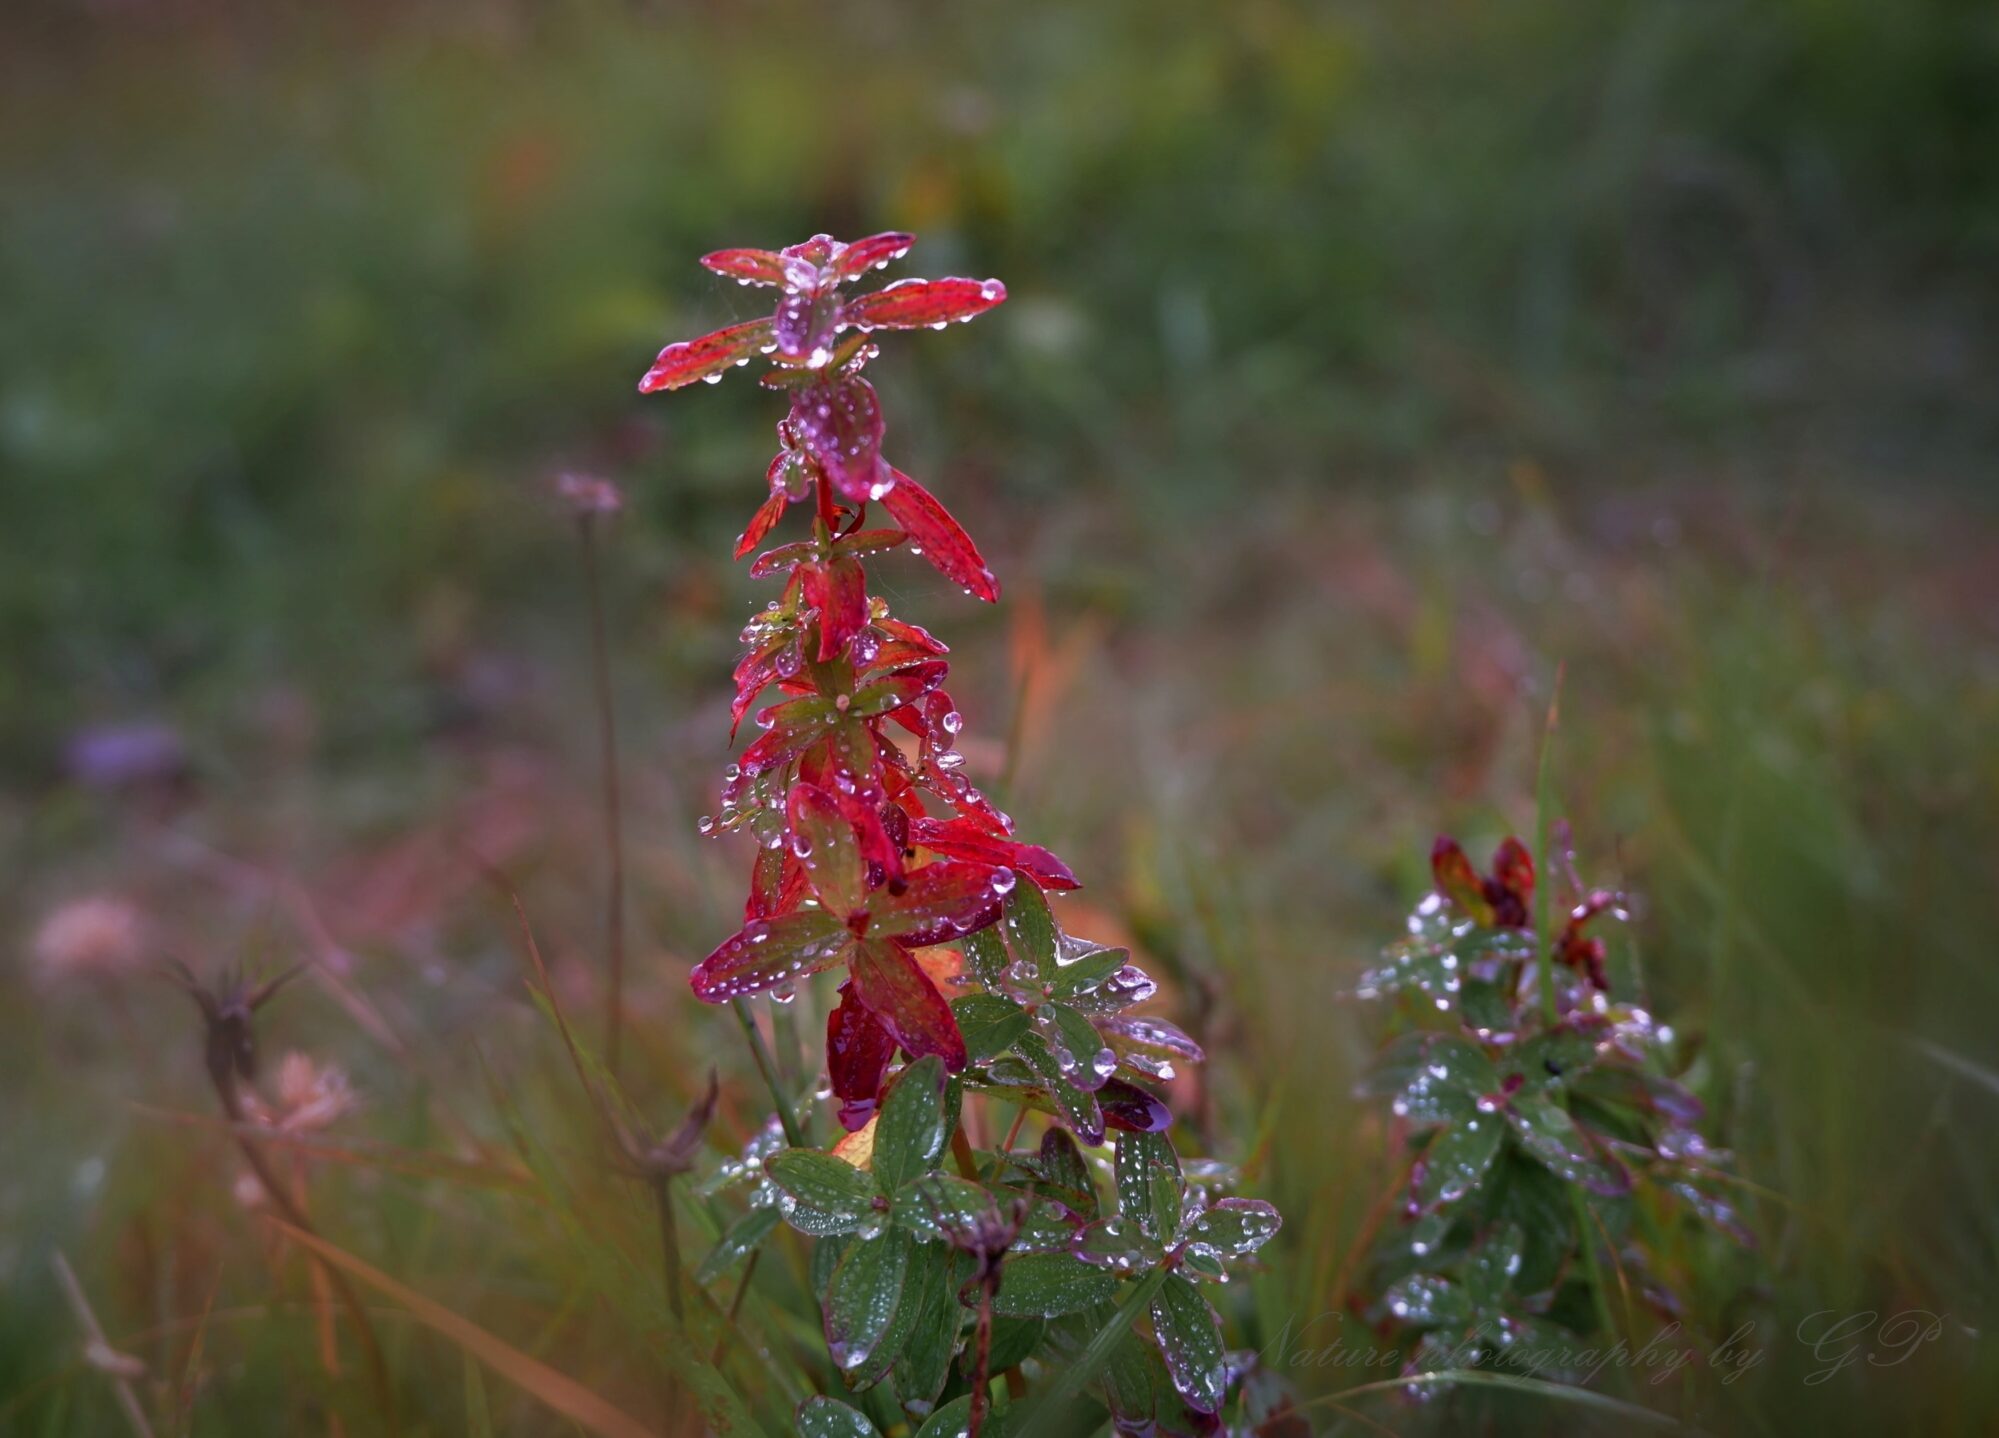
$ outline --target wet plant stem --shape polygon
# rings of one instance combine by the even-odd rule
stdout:
[[[1536,836],[1535,853],[1545,871],[1534,885],[1532,917],[1535,929],[1537,975],[1544,1021],[1551,1029],[1558,1019],[1558,1007],[1554,974],[1552,941],[1548,925],[1549,897],[1555,875],[1549,857],[1550,832],[1552,823],[1551,756],[1557,727],[1565,668],[1558,669],[1537,765],[1536,788]]]
[[[619,1075],[620,1062],[625,944],[624,899],[624,869],[618,748],[596,517],[585,513],[577,521],[588,598],[594,695],[597,715],[602,802],[607,867],[605,923],[607,997],[606,1065],[613,1078]]]
[[[994,1268],[981,1284],[976,1333],[976,1360],[970,1395],[970,1405],[966,1438],[980,1438],[990,1402],[990,1355],[994,1298],[1000,1281],[999,1270]]]
[[[743,1029],[757,1067],[773,1100],[788,1146],[805,1147],[806,1142],[781,1084],[768,1047],[744,998],[738,997],[731,1001],[731,1005]]]

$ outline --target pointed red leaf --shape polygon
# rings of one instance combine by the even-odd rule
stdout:
[[[934,327],[940,329],[950,322],[968,320],[1006,300],[1006,287],[994,278],[982,281],[956,277],[932,280],[909,279],[896,282],[879,291],[847,301],[842,320],[861,329]]]
[[[910,949],[955,941],[998,920],[1003,894],[993,886],[993,870],[982,865],[936,862],[910,872],[901,895],[883,891],[875,896],[869,933],[877,937],[894,937]]]
[[[871,383],[857,376],[839,375],[795,392],[789,418],[800,447],[814,459],[837,490],[855,503],[882,498],[893,480],[880,455],[884,426],[879,399]]]
[[[838,963],[851,944],[851,935],[838,917],[823,910],[800,910],[793,913],[751,920],[701,962],[689,977],[694,992],[703,1002],[716,1003],[790,983]]]
[[[834,795],[812,784],[800,783],[793,787],[787,800],[792,851],[804,866],[813,889],[824,909],[844,919],[865,909],[868,896],[865,873],[853,827],[844,816]]]
[[[774,848],[760,845],[752,867],[751,888],[745,905],[744,922],[794,911],[807,891],[806,875],[803,868],[785,845]]]
[[[731,366],[743,364],[772,343],[772,320],[765,318],[726,328],[690,341],[675,343],[664,348],[638,385],[641,394],[675,389],[700,380],[716,381]]]
[[[998,596],[997,580],[967,533],[929,492],[902,472],[891,467],[893,485],[882,498],[887,509],[930,563],[951,580],[986,602],[995,602]]]
[[[965,1044],[949,1005],[911,955],[893,942],[869,940],[855,944],[852,959],[852,997],[876,1017],[900,1046],[915,1058],[934,1054],[942,1058],[948,1070],[963,1070],[968,1060]]]
[[[1026,875],[1044,889],[1072,890],[1081,886],[1071,871],[1059,858],[1045,848],[1019,842],[985,831],[976,820],[958,818],[949,820],[922,819],[911,822],[911,842],[944,857],[992,866],[1009,868]]]
[[[1521,926],[1527,923],[1536,880],[1533,860],[1525,845],[1516,838],[1508,836],[1498,847],[1493,860],[1493,879],[1500,892],[1500,896],[1493,896],[1495,907],[1503,911],[1501,921],[1509,926]]]
[[[874,1109],[883,1077],[897,1045],[887,1028],[854,997],[851,983],[842,985],[840,1002],[829,1015],[826,1036],[828,1071],[834,1095],[843,1101],[839,1113],[841,1124],[850,1132],[864,1126]]]
[[[819,641],[816,658],[823,663],[837,656],[852,637],[866,627],[868,609],[864,570],[859,562],[847,556],[838,556],[826,564],[803,566],[806,601],[819,610]]]
[[[905,255],[914,243],[914,235],[897,232],[886,232],[852,242],[843,249],[832,262],[831,269],[837,281],[844,282],[858,278],[870,270],[885,266]]]
[[[786,282],[783,258],[775,252],[748,248],[733,248],[710,253],[702,257],[700,264],[714,272],[751,284],[781,286]]]
[[[854,696],[850,712],[858,717],[871,717],[912,702],[936,689],[948,675],[948,664],[940,660],[928,660],[912,664],[876,679],[858,690]]]
[[[749,524],[739,537],[733,556],[739,561],[761,542],[782,516],[789,503],[788,496],[779,488],[773,491],[754,513]]]
[[[780,546],[761,555],[753,562],[749,573],[751,578],[762,578],[782,568],[815,559],[819,552],[818,545],[812,541],[798,541]]]
[[[1494,922],[1494,910],[1486,900],[1482,882],[1460,845],[1455,840],[1440,835],[1433,846],[1430,862],[1437,890],[1455,903],[1470,917],[1482,925],[1489,926]]]

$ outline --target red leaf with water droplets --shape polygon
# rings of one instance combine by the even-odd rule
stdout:
[[[1486,900],[1483,882],[1459,844],[1449,837],[1439,836],[1432,848],[1431,863],[1434,880],[1438,891],[1455,903],[1470,917],[1482,925],[1490,927],[1495,917],[1491,904]]]
[[[882,497],[883,487],[893,479],[879,456],[884,429],[879,399],[872,385],[856,375],[838,375],[795,392],[789,420],[799,445],[814,460],[839,492],[857,503]]]
[[[851,945],[851,935],[838,917],[823,910],[801,910],[787,914],[749,920],[737,934],[725,941],[693,970],[689,980],[696,996],[705,1002],[716,1003],[793,982],[838,963]]]
[[[861,329],[939,327],[952,322],[970,319],[1006,300],[1006,288],[999,280],[975,280],[957,277],[932,280],[912,279],[899,281],[881,290],[846,302],[843,321]]]
[[[1072,890],[1081,886],[1071,871],[1059,858],[1046,849],[989,832],[976,819],[956,818],[948,820],[922,819],[911,821],[910,832],[911,842],[944,857],[997,867],[1004,866],[1026,875],[1044,889]]]
[[[877,937],[895,937],[906,947],[919,948],[957,940],[998,920],[1003,896],[993,888],[993,870],[984,866],[939,861],[910,872],[900,895],[884,890],[875,897],[870,934]]]
[[[641,394],[676,389],[699,380],[717,377],[731,367],[745,362],[772,343],[772,319],[765,318],[726,328],[690,341],[672,344],[663,349],[638,385]]]
[[[870,939],[853,946],[851,997],[873,1014],[902,1048],[916,1058],[936,1054],[950,1071],[962,1070],[969,1059],[963,1038],[948,1003],[909,953],[895,943]]]
[[[910,703],[936,689],[947,678],[948,666],[944,661],[932,660],[915,663],[874,680],[855,692],[850,713],[862,717],[876,716]]]
[[[756,284],[782,287],[786,281],[783,258],[775,252],[750,248],[733,248],[710,253],[702,257],[700,263],[715,273]]]
[[[1097,1091],[1096,1096],[1106,1127],[1135,1132],[1165,1132],[1172,1126],[1172,1114],[1162,1101],[1139,1087],[1126,1081],[1112,1077]]]
[[[803,868],[785,845],[775,848],[759,845],[752,868],[751,889],[745,905],[745,922],[795,910],[807,890],[806,876]]]
[[[806,601],[819,610],[819,641],[816,658],[823,663],[837,656],[852,637],[866,627],[868,604],[863,566],[858,561],[846,556],[838,556],[826,564],[802,566]]]
[[[868,896],[865,873],[854,831],[834,795],[815,785],[800,782],[791,789],[787,804],[792,850],[804,866],[815,893],[826,910],[843,918],[864,910]]]
[[[844,282],[860,277],[870,270],[900,259],[914,245],[914,236],[906,233],[885,232],[849,243],[832,263],[831,268],[836,281]]]
[[[948,578],[986,602],[995,602],[998,596],[997,581],[968,534],[928,491],[900,471],[890,468],[894,484],[882,498],[887,509],[930,563]]]
[[[832,1091],[842,1102],[839,1114],[843,1127],[850,1131],[863,1127],[873,1112],[883,1077],[896,1049],[896,1041],[885,1026],[853,996],[851,983],[841,985],[841,1000],[829,1016],[827,1026],[827,1062]]]
[[[767,535],[784,513],[790,501],[782,489],[775,489],[753,514],[751,521],[739,538],[733,556],[739,560],[749,553]]]

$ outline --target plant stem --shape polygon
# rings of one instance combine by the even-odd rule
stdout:
[[[1167,1270],[1157,1267],[1139,1281],[1113,1316],[1094,1336],[1073,1364],[1063,1370],[1012,1432],[1029,1433],[1042,1431],[1034,1421],[1070,1402],[1108,1361],[1112,1351],[1142,1311],[1147,1309],[1154,1294],[1164,1282]]]
[[[759,1248],[751,1251],[745,1264],[744,1271],[729,1305],[722,1330],[710,1359],[711,1367],[719,1367],[726,1352],[730,1335],[735,1331],[738,1317],[757,1267],[763,1249]]]
[[[1554,694],[1549,707],[1537,768],[1536,787],[1536,829],[1535,860],[1541,866],[1534,885],[1533,916],[1536,938],[1537,972],[1544,1023],[1551,1028],[1559,1017],[1552,964],[1552,943],[1548,925],[1549,895],[1554,879],[1554,868],[1549,855],[1552,801],[1551,790],[1551,754],[1559,717],[1560,698],[1565,674],[1565,665],[1557,669]]]
[[[607,1011],[606,1066],[614,1078],[619,1074],[625,941],[624,906],[624,868],[617,736],[610,670],[595,517],[585,513],[578,521],[588,596],[595,703],[597,711],[603,818],[608,868],[605,921],[605,934],[608,998]]]
[[[103,1329],[79,1281],[64,1255],[58,1249],[52,1257],[52,1265],[74,1315],[90,1340],[89,1353],[108,1355],[112,1352]],[[138,1438],[154,1438],[154,1432],[135,1396],[130,1380],[121,1373],[107,1366],[105,1371],[112,1385],[120,1410]]]
[[[971,1400],[966,1438],[980,1438],[990,1401],[990,1355],[993,1299],[998,1285],[998,1275],[996,1270],[981,1286],[980,1303],[977,1317],[976,1362],[970,1396]]]
[[[659,1217],[663,1273],[670,1308],[678,1325],[685,1327],[682,1265],[675,1218],[672,1207],[671,1178],[661,1174],[653,1179],[652,1186]]]
[[[758,1069],[772,1098],[788,1144],[793,1147],[805,1147],[806,1143],[790,1105],[783,1092],[770,1052],[745,999],[738,997],[732,1000],[732,1007],[744,1031]]]

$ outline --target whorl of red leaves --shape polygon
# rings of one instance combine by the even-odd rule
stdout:
[[[904,255],[913,238],[894,232],[844,244],[823,235],[780,251],[729,249],[704,257],[709,270],[780,291],[774,314],[665,348],[639,385],[642,392],[678,388],[764,356],[775,366],[762,382],[791,396],[763,501],[736,546],[739,559],[758,548],[792,504],[811,502],[812,536],[766,550],[753,561],[751,575],[783,577],[783,592],[744,629],[732,716],[736,725],[768,689],[779,697],[756,714],[761,734],[726,771],[721,816],[702,830],[747,830],[759,840],[742,927],[693,970],[693,991],[708,1003],[771,990],[780,999],[805,976],[838,966],[848,973],[826,1035],[832,1088],[854,1114],[868,1111],[895,1051],[939,1056],[951,1071],[965,1068],[968,1051],[948,1003],[915,954],[994,924],[1015,884],[1070,890],[1078,881],[1054,853],[1012,838],[1012,823],[961,774],[960,717],[946,690],[946,648],[921,628],[896,620],[867,586],[867,563],[898,546],[918,553],[968,594],[992,603],[999,588],[972,540],[933,495],[882,457],[882,409],[862,371],[877,354],[869,332],[944,326],[972,318],[1006,299],[998,280],[907,280],[851,298],[841,286]],[[886,522],[869,527],[873,504],[886,511]]]
[[[1511,836],[1502,841],[1494,855],[1490,874],[1481,876],[1456,840],[1439,835],[1432,848],[1431,863],[1436,889],[1482,928],[1530,928],[1536,875],[1533,858],[1523,842]],[[1610,891],[1593,890],[1581,895],[1554,937],[1551,950],[1555,961],[1579,970],[1600,992],[1609,990],[1604,941],[1584,934],[1583,926],[1618,901]]]

